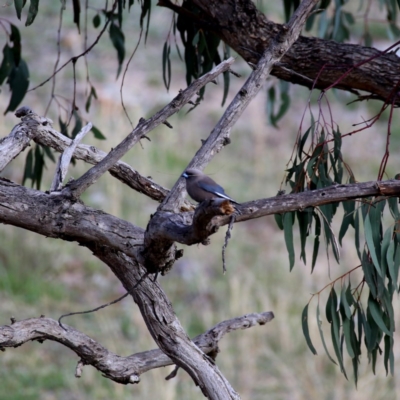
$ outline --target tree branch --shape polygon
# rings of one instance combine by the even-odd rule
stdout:
[[[300,4],[287,25],[282,26],[281,30],[276,34],[268,47],[264,52],[255,69],[230,104],[208,138],[192,159],[188,166],[202,169],[226,144],[230,143],[229,135],[232,127],[250,102],[260,90],[275,64],[281,59],[298,37],[307,17],[318,0],[305,0]],[[159,228],[159,219],[164,217],[158,215],[149,222],[145,236],[145,247],[144,252],[148,257],[146,267],[153,269],[157,267],[157,262],[163,260],[161,265],[167,265],[172,258],[175,251],[174,241],[166,239],[160,241]],[[157,213],[166,212],[176,213],[179,209],[183,196],[184,179],[180,178],[159,207]],[[152,232],[156,232],[155,237]]]
[[[308,15],[318,0],[310,0],[308,1],[303,1],[292,17],[288,24],[282,26],[280,30],[276,31],[270,43],[259,60],[256,68],[249,77],[227,108],[223,115],[214,128],[207,139],[190,162],[187,168],[198,168],[203,169],[211,160],[215,155],[221,151],[223,147],[230,143],[230,132],[233,126],[263,86],[274,65],[281,60],[284,55],[290,48],[297,39],[305,22]],[[184,179],[179,179],[158,209],[160,211],[168,211],[177,212],[183,197]]]
[[[92,124],[90,122],[81,129],[81,130],[71,142],[71,143],[65,150],[59,158],[57,165],[56,170],[50,189],[50,191],[61,190],[62,183],[66,176],[71,159],[76,148],[79,143],[83,138],[92,128]]]
[[[195,81],[187,88],[183,90],[166,106],[152,117],[147,120],[140,119],[137,127],[117,146],[100,162],[89,170],[81,177],[67,186],[63,191],[63,194],[69,197],[79,198],[82,193],[114,165],[128,151],[139,141],[145,137],[149,132],[162,123],[166,121],[168,117],[179,111],[193,96],[195,93],[205,85],[216,78],[220,74],[228,70],[235,60],[231,57],[221,63],[212,70]]]
[[[42,317],[22,320],[9,325],[0,326],[0,349],[18,347],[29,341],[40,341],[49,340],[58,342],[74,351],[80,358],[81,365],[92,365],[106,377],[116,382],[124,384],[140,383],[140,375],[150,370],[174,364],[171,359],[158,349],[137,353],[127,357],[121,357],[111,352],[90,337],[67,325],[67,330],[62,329],[56,320]],[[195,337],[193,341],[205,354],[216,355],[219,351],[218,344],[225,334],[240,329],[247,329],[257,325],[263,325],[275,318],[272,312],[265,312],[260,314],[249,314],[221,322],[202,334]]]
[[[310,88],[314,87],[323,90],[332,86],[336,88],[354,93],[361,91],[372,93],[370,97],[394,104],[400,106],[400,97],[398,92],[392,94],[394,83],[398,81],[400,74],[400,59],[395,52],[383,52],[374,48],[361,46],[356,44],[338,43],[331,40],[326,40],[313,37],[300,36],[283,58],[281,63],[274,66],[271,75],[283,80]],[[249,0],[222,0],[214,2],[206,0],[190,0],[202,11],[202,18],[212,21],[212,31],[239,54],[249,63],[256,64],[266,48],[268,48],[282,25],[269,21],[266,16],[257,9],[253,1]],[[226,28],[226,15],[229,15],[229,24]]]

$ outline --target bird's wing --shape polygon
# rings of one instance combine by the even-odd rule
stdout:
[[[216,184],[208,184],[204,182],[199,182],[198,185],[201,188],[206,191],[217,195],[218,196],[223,195],[220,197],[224,197],[226,196],[223,188],[220,186]]]

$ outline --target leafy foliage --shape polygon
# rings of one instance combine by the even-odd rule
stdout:
[[[393,342],[394,323],[393,296],[400,291],[399,281],[400,251],[398,229],[399,221],[398,198],[367,198],[360,205],[353,201],[342,202],[344,214],[339,234],[340,245],[350,226],[354,229],[355,243],[360,260],[360,264],[328,285],[330,292],[325,308],[327,321],[330,325],[332,342],[337,362],[346,378],[347,374],[344,365],[345,352],[351,359],[356,383],[363,345],[362,337],[373,372],[383,345],[383,360],[386,372],[393,374],[394,363]],[[294,192],[319,189],[336,184],[346,183],[345,179],[355,183],[354,175],[344,161],[341,150],[342,140],[338,126],[329,133],[323,128],[318,129],[321,123],[312,119],[313,123],[303,134],[298,136],[295,155],[287,172],[286,181]],[[324,233],[327,256],[330,247],[337,263],[339,260],[339,248],[331,223],[339,204],[328,204],[317,208],[310,208],[302,211],[287,213],[281,217],[283,224],[278,220],[278,226],[284,230],[286,245],[288,250],[290,270],[294,264],[293,222],[296,216],[299,227],[301,252],[300,257],[306,264],[305,245],[312,232],[312,226],[314,222],[314,246],[311,269],[313,272],[318,252],[321,225]],[[303,309],[302,320],[303,332],[311,352],[316,354],[307,326],[309,304]],[[334,361],[327,348],[321,326],[319,304],[317,310],[317,320],[320,336],[325,350],[329,358]],[[348,278],[351,273],[357,270],[363,273],[358,284],[354,287]],[[384,211],[387,203],[392,221],[384,231],[384,223],[388,218]],[[339,280],[341,284],[340,290],[335,290],[335,285]],[[365,237],[365,244],[361,246],[361,237]],[[305,151],[305,144],[310,142],[309,148]],[[317,294],[318,299],[323,289]]]

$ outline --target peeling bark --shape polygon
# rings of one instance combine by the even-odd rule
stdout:
[[[399,81],[400,73],[400,58],[394,53],[389,52],[385,53],[376,49],[355,44],[338,43],[330,40],[326,40],[310,37],[300,36],[278,65],[274,66],[271,74],[282,80],[308,87],[314,87],[323,90],[333,85],[337,88],[354,93],[361,91],[369,93],[371,97],[391,103],[394,98],[394,104],[399,105],[400,101],[399,89],[393,93],[393,89]],[[264,51],[271,43],[283,27],[271,21],[265,15],[259,11],[251,0],[222,0],[218,1],[200,0],[189,1],[202,11],[201,18],[208,23],[208,27],[247,61],[256,64]]]

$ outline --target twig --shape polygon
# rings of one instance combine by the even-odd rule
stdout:
[[[225,253],[228,242],[231,237],[231,231],[232,231],[235,220],[236,214],[232,214],[230,218],[230,220],[227,231],[225,236],[225,240],[224,244],[222,248],[222,252],[223,270],[223,274],[227,273],[226,272]]]
[[[67,173],[70,161],[77,146],[86,134],[91,130],[93,125],[89,122],[88,124],[84,126],[72,141],[70,145],[67,147],[63,153],[59,158],[57,165],[56,170],[51,186],[50,191],[55,191],[61,189],[62,183]]]
[[[196,92],[220,74],[228,70],[235,60],[231,57],[221,63],[212,70],[195,81],[186,89],[181,91],[170,103],[152,117],[147,120],[140,121],[137,127],[117,146],[99,163],[88,171],[81,177],[63,189],[63,194],[69,197],[79,198],[82,193],[106,172],[139,141],[152,130],[164,122],[172,115],[179,111],[192,97]]]

